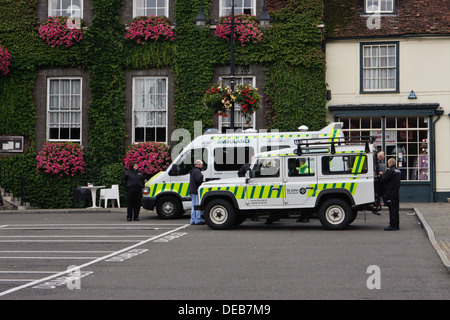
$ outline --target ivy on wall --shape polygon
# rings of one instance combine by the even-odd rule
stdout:
[[[230,65],[230,44],[219,39],[208,30],[199,31],[191,20],[198,14],[200,0],[176,0],[175,8],[176,41],[150,42],[143,45],[125,38],[125,26],[118,16],[123,7],[123,0],[92,0],[94,17],[84,34],[81,42],[70,47],[51,47],[39,37],[36,10],[38,0],[0,0],[0,40],[13,56],[8,76],[0,76],[0,135],[24,135],[29,147],[23,155],[1,159],[2,171],[14,170],[29,177],[34,185],[27,191],[33,204],[42,207],[70,207],[73,201],[57,201],[58,198],[70,198],[74,185],[85,183],[88,175],[90,182],[109,184],[120,179],[124,154],[126,95],[125,71],[159,68],[171,68],[175,81],[175,93],[174,120],[175,128],[187,128],[192,134],[194,121],[202,121],[204,128],[213,126],[212,114],[201,104],[205,91],[211,84],[214,70],[219,65]],[[321,47],[323,36],[321,29],[315,27],[322,22],[323,6],[322,0],[268,0],[269,12],[274,20],[270,29],[264,31],[262,42],[236,46],[235,64],[244,66],[262,65],[265,73],[264,100],[266,107],[266,122],[268,129],[296,130],[299,125],[306,124],[311,130],[320,129],[325,125],[326,97],[325,72],[325,61]],[[88,144],[86,152],[87,173],[67,180],[54,181],[44,174],[35,172],[35,159],[37,151],[33,145],[36,118],[33,94],[34,82],[39,68],[64,68],[69,67],[81,68],[89,72],[88,84],[91,98],[88,109]],[[211,8],[211,0],[204,0],[203,5],[207,16]]]

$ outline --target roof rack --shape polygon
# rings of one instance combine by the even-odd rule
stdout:
[[[302,146],[306,147],[313,146],[317,146],[324,145],[331,146],[330,153],[335,154],[336,153],[335,144],[339,145],[343,144],[348,145],[361,145],[363,142],[365,145],[365,151],[366,153],[370,152],[369,144],[373,144],[376,140],[376,136],[350,136],[348,137],[322,138],[306,139],[302,139],[294,140],[294,142],[297,146],[296,154],[301,156],[302,152]]]

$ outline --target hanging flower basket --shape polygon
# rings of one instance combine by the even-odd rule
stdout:
[[[160,40],[162,41],[166,40],[171,41],[175,41],[175,35],[173,30],[167,17],[157,16],[153,16],[151,17],[137,17],[132,21],[126,34],[124,38],[135,40],[139,44],[144,44],[151,41],[155,42]]]
[[[256,111],[260,109],[262,100],[261,95],[257,92],[258,88],[253,88],[249,85],[238,85],[236,90],[234,94],[235,98],[235,102],[241,106],[241,112],[242,116],[248,118],[248,116],[252,114]]]
[[[5,76],[10,72],[9,68],[11,63],[11,55],[8,51],[6,47],[5,47],[0,44],[0,73],[4,75]]]
[[[244,46],[249,43],[257,43],[261,41],[263,34],[256,20],[256,16],[244,14],[237,14],[234,19],[235,23],[239,23],[235,26],[234,37],[235,41],[240,41],[242,46]],[[221,39],[221,40],[228,41],[230,40],[231,28],[230,24],[232,16],[228,15],[220,18],[219,23],[216,28],[215,35]]]
[[[83,34],[80,25],[77,25],[76,18],[71,18],[64,16],[60,16],[56,17],[49,17],[45,23],[39,27],[39,34],[40,38],[46,41],[51,47],[62,46],[69,47],[79,42],[83,39]]]
[[[232,96],[232,92],[229,86],[225,87],[221,83],[213,85],[210,89],[206,90],[206,92],[203,99],[203,103],[207,109],[211,110],[214,113],[223,116],[227,116],[226,111],[232,107],[232,103],[234,100],[234,96]]]
[[[249,85],[238,85],[234,92],[228,86],[224,87],[221,83],[218,85],[214,85],[206,91],[203,100],[205,107],[218,115],[228,117],[227,112],[232,106],[232,102],[241,107],[241,115],[246,118],[260,108],[262,99],[257,90],[257,88],[253,88]]]

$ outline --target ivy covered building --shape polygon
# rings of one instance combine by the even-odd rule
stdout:
[[[11,55],[4,58],[6,71],[0,74],[0,135],[6,143],[0,154],[2,178],[1,184],[14,184],[13,180],[26,180],[26,194],[33,205],[41,207],[63,207],[71,205],[73,186],[89,181],[99,184],[117,183],[123,168],[123,157],[128,146],[137,142],[156,141],[173,146],[172,134],[175,129],[185,129],[194,134],[194,121],[201,121],[203,129],[214,127],[223,131],[230,126],[230,117],[215,115],[203,105],[202,100],[206,90],[220,81],[226,85],[230,80],[230,42],[215,35],[221,18],[229,14],[231,2],[226,0],[155,0],[151,1],[131,0],[0,0],[0,46]],[[257,88],[263,97],[261,108],[248,120],[243,122],[237,113],[235,127],[261,129],[297,130],[299,125],[307,125],[312,131],[326,126],[326,96],[323,15],[324,8],[321,0],[235,0],[235,13],[258,16],[265,3],[272,20],[270,28],[262,30],[262,38],[244,43],[236,41],[235,51],[236,83],[247,84]],[[36,156],[46,141],[79,143],[83,147],[86,163],[86,173],[57,179],[49,174],[36,171]],[[157,24],[162,36],[156,41],[150,40],[140,43],[130,34],[137,30],[135,17],[165,17]],[[193,21],[202,5],[210,23],[206,29],[198,29]],[[54,29],[59,20],[59,28],[69,28],[72,33],[64,39]],[[14,179],[4,172],[14,172]],[[54,19],[48,21],[49,17],[70,17]]]

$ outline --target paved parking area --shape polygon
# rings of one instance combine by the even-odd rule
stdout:
[[[413,211],[402,211],[401,216],[401,230],[397,232],[386,232],[382,230],[387,224],[388,218],[385,213],[380,217],[369,214],[359,216],[347,231],[324,231],[317,219],[305,224],[283,219],[272,225],[265,225],[263,221],[246,221],[238,228],[226,231],[214,231],[205,226],[190,226],[188,214],[179,220],[161,221],[153,213],[143,213],[139,222],[126,222],[124,212],[105,213],[84,211],[75,213],[10,214],[0,215],[0,300],[31,299],[45,300],[136,299],[173,300],[235,300],[360,299],[450,299],[450,278]],[[380,289],[371,289],[370,284],[374,276],[379,276]]]
[[[148,249],[138,249],[141,245],[154,241],[164,241],[180,235],[180,231],[189,225],[187,224],[141,223],[126,222],[118,223],[13,223],[0,225],[0,297],[30,287],[38,289],[53,289],[57,286],[70,285],[76,286],[75,279],[90,275],[89,267],[99,262],[106,261],[122,261],[143,253]]]

